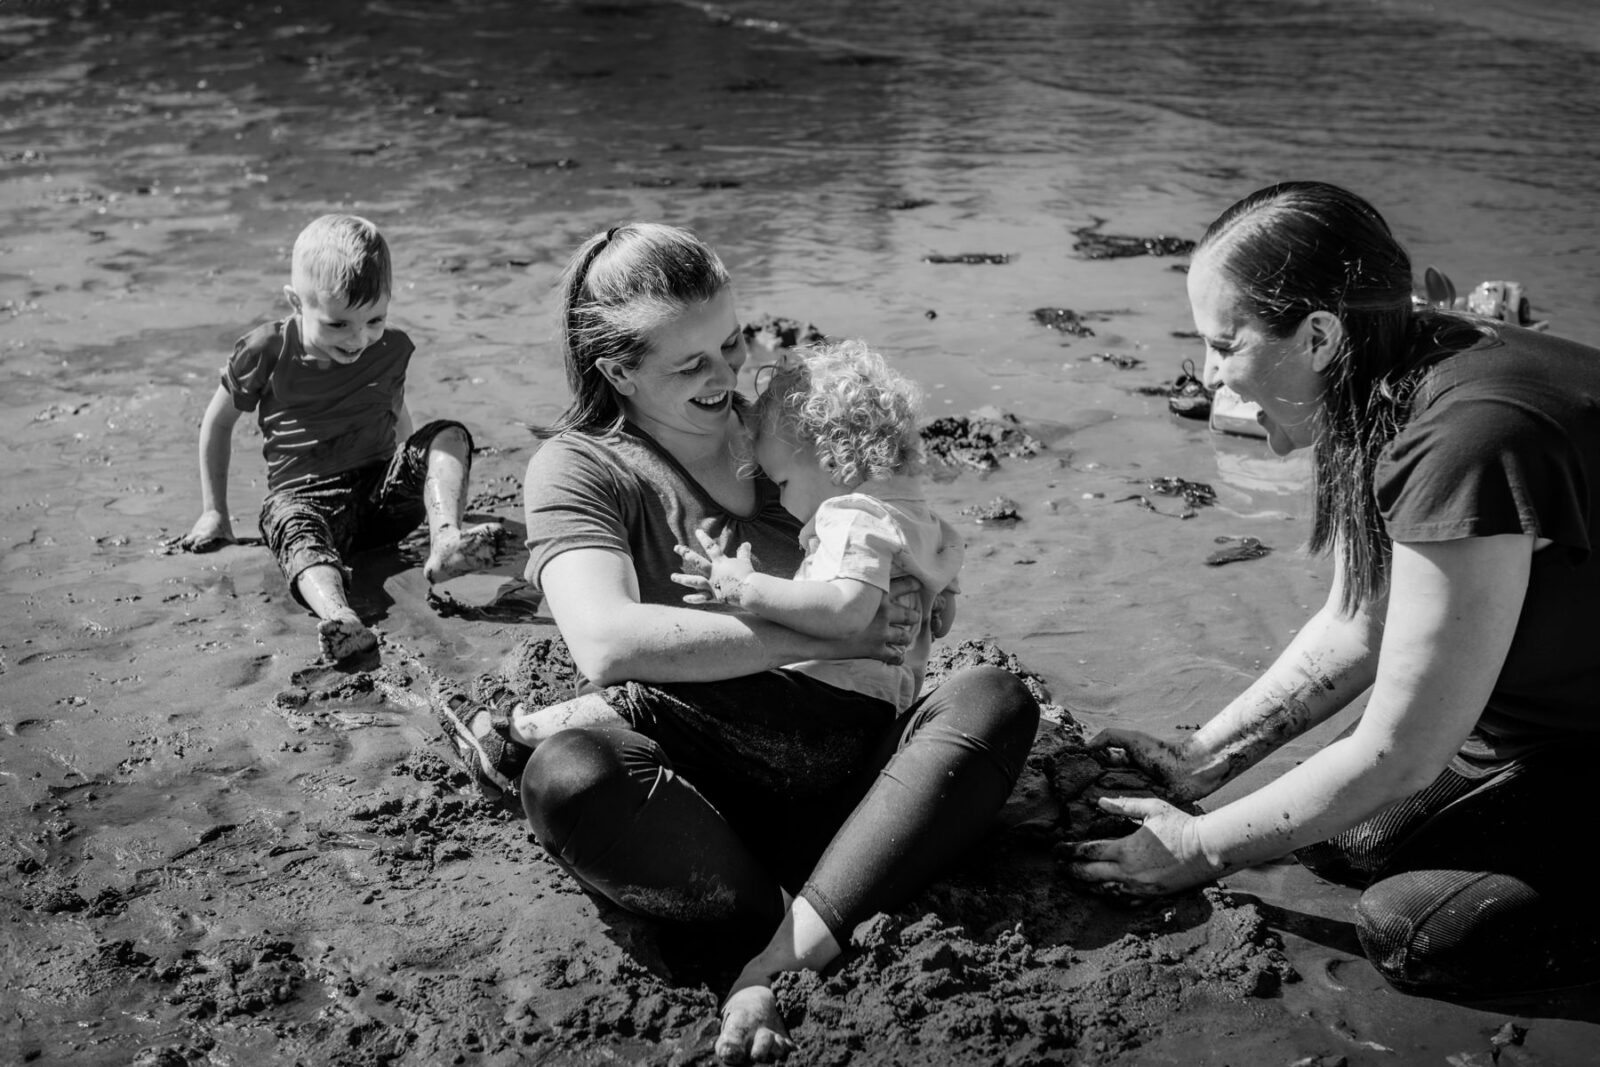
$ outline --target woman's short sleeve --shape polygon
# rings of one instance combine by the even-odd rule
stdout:
[[[578,548],[598,548],[631,554],[615,468],[604,461],[604,454],[568,439],[557,438],[545,443],[529,462],[524,485],[524,510],[529,557],[525,569],[525,578],[537,587],[540,573],[551,557]]]
[[[1445,390],[1406,425],[1380,457],[1375,473],[1374,492],[1389,536],[1397,542],[1431,542],[1519,533],[1548,538],[1585,557],[1590,549],[1582,449],[1561,422],[1549,414],[1536,398],[1464,385]]]

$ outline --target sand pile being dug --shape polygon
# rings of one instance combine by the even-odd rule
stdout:
[[[1256,910],[1212,888],[1154,906],[1132,907],[1085,895],[1065,881],[1058,845],[1068,840],[1128,832],[1128,823],[1100,811],[1094,801],[1105,793],[1154,793],[1137,772],[1105,769],[1085,752],[1083,731],[1067,710],[1050,702],[1038,679],[992,642],[967,641],[939,652],[930,666],[930,685],[960,666],[981,663],[1002,666],[1025,678],[1045,707],[1045,717],[1026,772],[1002,816],[1000,833],[956,870],[894,914],[880,914],[856,930],[849,953],[826,973],[783,976],[776,990],[808,1063],[929,1062],[1049,1063],[1083,1054],[1101,1058],[1137,1048],[1185,1005],[1223,1005],[1270,995],[1295,974]],[[633,992],[620,998],[616,989],[591,991],[592,1001],[554,1017],[533,998],[523,1004],[518,1018],[544,1020],[553,1038],[580,1043],[630,1031],[670,1043],[711,1033],[703,1024],[713,1001],[699,990],[672,989],[679,971],[714,983],[732,976],[715,972],[740,960],[698,958],[680,942],[664,948],[647,922],[612,913],[616,927],[634,927],[633,943],[666,952],[666,973],[621,967],[617,975]],[[476,683],[482,689],[503,680],[534,699],[552,700],[570,691],[573,667],[558,636],[526,638],[504,660],[499,679],[486,676]],[[575,962],[558,955],[560,976]],[[637,1017],[640,1002],[650,1004],[650,1016]]]
[[[424,698],[427,667],[395,642],[386,643],[383,668],[349,672],[320,667],[298,672],[262,720],[299,770],[283,779],[213,752],[204,772],[237,780],[214,800],[211,825],[156,862],[102,855],[66,860],[81,821],[109,818],[94,799],[95,779],[41,801],[42,856],[9,864],[4,876],[10,962],[26,979],[15,993],[24,1025],[16,1060],[47,1062],[101,1050],[141,1064],[301,1062],[334,1065],[551,1062],[710,1063],[719,997],[740,959],[683,931],[666,930],[586,896],[532,841],[519,816],[480,800],[446,760]],[[1099,792],[1148,789],[1128,771],[1105,771],[1084,753],[1082,731],[1063,708],[1049,704],[1034,755],[996,833],[957,868],[902,909],[861,925],[846,956],[828,973],[786,976],[776,989],[808,1064],[1113,1062],[1154,1041],[1221,1024],[1263,1031],[1262,1007],[1293,971],[1256,910],[1214,889],[1134,908],[1083,895],[1066,882],[1056,848],[1064,840],[1122,829],[1092,805]],[[552,627],[531,626],[494,677],[542,700],[570,693],[572,665]],[[993,643],[964,643],[937,656],[931,678],[965,662],[994,662],[1028,675]],[[333,736],[347,749],[319,771],[317,744]],[[153,798],[111,795],[130,811],[150,811]],[[426,726],[404,743],[388,725]]]

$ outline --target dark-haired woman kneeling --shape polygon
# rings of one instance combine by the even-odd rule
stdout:
[[[1077,846],[1073,874],[1116,893],[1164,894],[1292,852],[1324,877],[1363,887],[1357,929],[1368,958],[1398,989],[1473,998],[1600,980],[1600,923],[1580,852],[1593,836],[1594,774],[1600,749],[1600,351],[1571,341],[1413,303],[1411,264],[1378,212],[1351,192],[1321,183],[1287,183],[1262,190],[1232,206],[1209,228],[1194,256],[1187,282],[1195,323],[1207,346],[1205,377],[1257,403],[1274,452],[1315,449],[1314,549],[1332,552],[1336,565],[1330,598],[1261,678],[1191,738],[1172,745],[1138,734],[1109,730],[1094,742],[1165,778],[1178,798],[1198,800],[1371,688],[1361,720],[1310,759],[1242,798],[1193,818],[1155,799],[1104,802],[1143,823],[1133,836]]]

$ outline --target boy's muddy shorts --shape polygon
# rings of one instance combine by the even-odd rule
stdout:
[[[416,430],[388,463],[379,462],[271,492],[264,499],[260,515],[260,529],[297,602],[305,605],[297,586],[298,576],[309,567],[325,563],[339,569],[347,585],[351,574],[344,561],[350,554],[395,545],[427,518],[422,494],[427,472],[429,446],[440,432],[454,428],[467,435],[466,473],[470,473],[472,442],[470,432],[459,422],[438,419]]]

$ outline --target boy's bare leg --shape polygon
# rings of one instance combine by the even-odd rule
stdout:
[[[342,572],[332,565],[318,564],[306,568],[296,579],[301,597],[321,620],[318,627],[319,645],[324,657],[335,663],[376,648],[378,643],[377,635],[370,630],[350,606],[346,598]]]
[[[429,445],[428,466],[423,495],[430,531],[430,554],[424,566],[424,577],[430,583],[437,583],[459,575],[491,566],[504,530],[499,523],[476,524],[463,527],[462,520],[466,504],[468,438],[461,430],[451,427],[438,432]]]
[[[513,709],[510,728],[511,739],[531,749],[561,730],[579,727],[624,727],[631,725],[607,704],[599,694],[586,694],[558,704],[533,708],[519,704]]]
[[[771,987],[772,979],[782,971],[819,970],[837,957],[842,950],[825,923],[803,897],[793,898],[782,922],[765,949],[745,966],[735,981],[722,1009],[720,1033],[714,1049],[723,1063],[770,1062],[783,1059],[796,1049],[780,1015]]]

